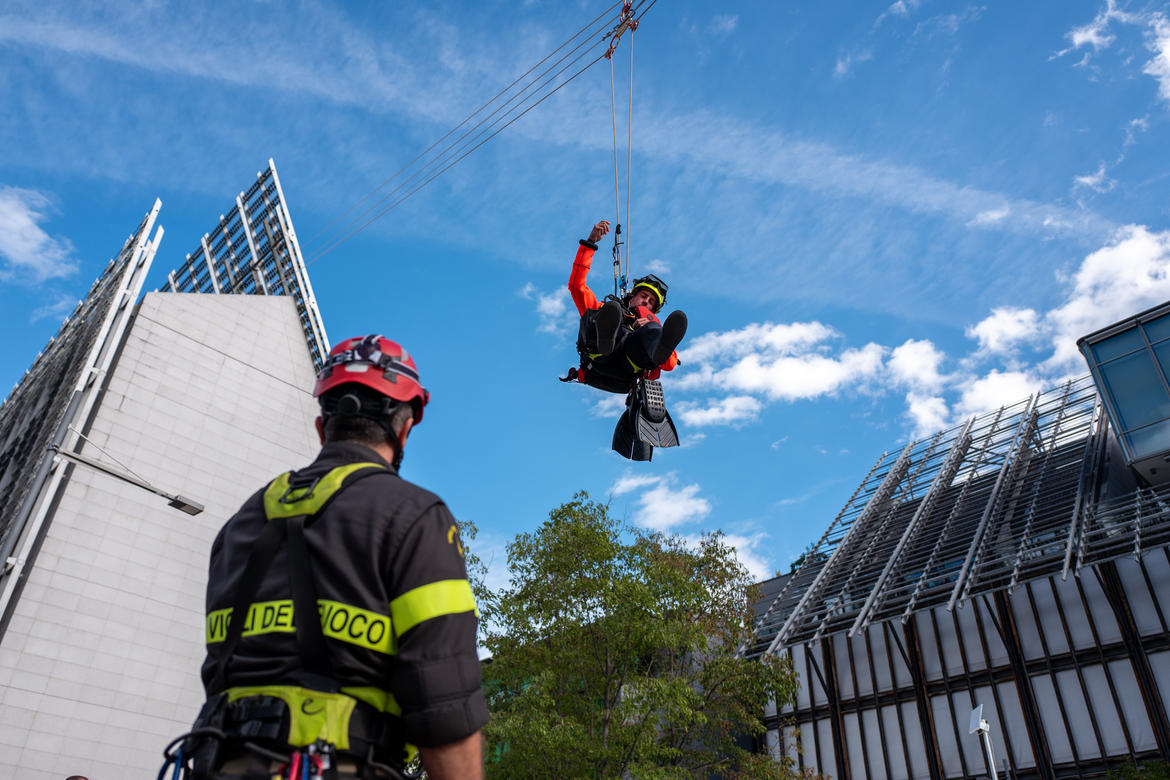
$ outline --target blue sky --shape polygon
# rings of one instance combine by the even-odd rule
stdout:
[[[614,211],[609,72],[602,62],[368,229],[310,266],[311,275],[331,340],[379,330],[414,352],[434,400],[411,443],[404,474],[444,496],[457,516],[475,520],[496,581],[502,578],[503,546],[515,533],[535,528],[551,508],[584,488],[633,522],[686,535],[722,528],[758,577],[782,569],[825,529],[881,452],[1084,371],[1075,337],[1170,297],[1170,173],[1165,156],[1170,102],[1170,4],[1159,2],[767,2],[738,4],[658,0],[635,35],[630,270],[658,272],[671,283],[670,306],[686,309],[691,323],[682,365],[663,384],[685,445],[632,465],[607,449],[616,412],[611,397],[554,381],[574,360],[575,313],[565,287],[577,240]],[[8,336],[0,356],[0,383],[14,384],[157,196],[166,233],[147,287],[156,288],[272,156],[307,257],[322,247],[310,239],[364,195],[606,7],[600,3],[89,3],[9,0],[0,13],[0,321]],[[621,121],[628,65],[624,48],[617,58]],[[608,269],[601,255],[594,289],[606,290]]]

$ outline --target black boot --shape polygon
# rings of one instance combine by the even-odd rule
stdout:
[[[615,347],[616,340],[622,317],[621,305],[617,302],[612,300],[606,302],[600,309],[596,318],[597,346],[600,355],[606,356],[612,353]]]
[[[671,313],[663,324],[661,338],[652,356],[652,367],[658,367],[667,360],[686,334],[687,326],[687,318],[684,312],[676,310]]]

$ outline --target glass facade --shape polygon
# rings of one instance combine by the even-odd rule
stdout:
[[[1103,394],[1107,411],[1116,429],[1128,459],[1131,463],[1155,457],[1170,452],[1170,356],[1170,313],[1155,311],[1148,319],[1140,315],[1132,321],[1086,337],[1082,340],[1081,347]]]

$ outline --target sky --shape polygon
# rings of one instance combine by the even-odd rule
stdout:
[[[819,538],[882,453],[1087,371],[1074,341],[1095,329],[1170,298],[1170,172],[1165,155],[1170,105],[1170,3],[1099,0],[948,2],[930,0],[721,3],[659,0],[614,55],[617,130],[613,127],[609,65],[604,59],[378,221],[325,255],[330,226],[361,198],[608,7],[600,2],[106,3],[7,0],[0,12],[0,324],[8,335],[0,352],[0,384],[13,385],[158,197],[164,236],[146,288],[155,289],[274,158],[331,341],[377,331],[403,343],[415,357],[433,400],[409,444],[403,475],[441,494],[457,517],[474,521],[491,584],[506,582],[506,543],[583,489],[632,524],[689,537],[720,529],[758,579],[782,570]],[[621,398],[556,380],[575,360],[576,313],[565,287],[577,243],[598,219],[615,220],[614,132],[631,276],[655,272],[671,284],[667,307],[686,310],[690,324],[679,367],[662,382],[683,446],[656,452],[651,463],[630,463],[608,449]],[[612,284],[605,241],[591,282],[601,295]],[[630,138],[629,219],[625,220],[626,138]],[[631,45],[634,51],[632,124],[627,125]]]

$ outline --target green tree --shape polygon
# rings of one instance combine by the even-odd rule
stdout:
[[[625,526],[584,492],[555,509],[536,532],[520,535],[507,547],[512,584],[493,598],[493,621],[485,642],[493,657],[484,670],[492,717],[487,729],[490,777],[635,778],[721,777],[774,778],[795,776],[791,768],[742,746],[743,739],[761,735],[765,701],[790,702],[796,691],[795,675],[782,659],[744,660],[735,651],[751,636],[753,583],[719,533],[705,535],[695,547],[680,539]]]
[[[1144,761],[1140,765],[1131,760],[1130,761],[1106,772],[1105,776],[1106,780],[1170,780],[1170,763],[1160,760],[1152,760]]]

